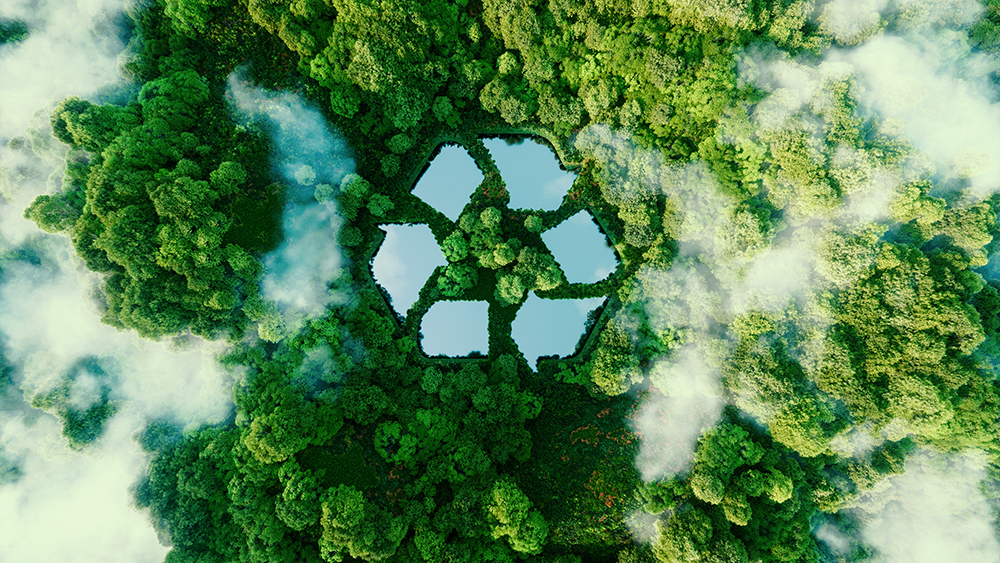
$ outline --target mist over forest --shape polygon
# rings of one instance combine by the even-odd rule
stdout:
[[[267,562],[816,563],[1000,562],[1000,0],[294,0],[6,0],[0,8],[0,561]],[[452,312],[464,308],[482,317],[487,333],[483,348],[459,357],[439,353],[483,328]],[[433,264],[414,264],[399,240],[416,230],[440,249]],[[511,155],[528,143],[549,153],[562,172],[536,170]],[[548,326],[576,334],[573,348],[536,353]],[[577,259],[610,253],[615,262],[579,277]],[[556,234],[572,223],[599,234],[572,242]],[[574,311],[582,321],[536,311]]]

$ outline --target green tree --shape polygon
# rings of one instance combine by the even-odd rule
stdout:
[[[28,27],[24,22],[18,21],[0,21],[0,45],[11,43],[16,43],[21,41],[29,35],[30,31]]]
[[[127,106],[99,105],[70,97],[57,106],[51,118],[53,132],[59,140],[91,153],[84,180],[63,193],[41,196],[26,210],[26,216],[50,232],[68,232],[88,267],[106,274],[108,299],[105,321],[115,326],[137,330],[141,336],[154,338],[188,329],[211,339],[223,334],[234,337],[242,333],[248,320],[238,306],[254,293],[258,270],[244,268],[238,275],[224,258],[223,248],[232,242],[234,200],[251,187],[248,173],[233,157],[248,146],[233,142],[233,123],[214,118],[220,107],[211,101],[205,79],[179,59],[171,59],[158,78],[145,83],[135,101]],[[209,132],[211,147],[200,139]]]
[[[333,562],[342,561],[345,553],[355,558],[360,558],[372,561],[380,561],[392,556],[397,550],[409,527],[403,518],[393,516],[387,512],[368,503],[357,489],[350,486],[342,485],[326,492],[323,497],[321,522],[323,534],[320,540],[320,552],[324,560]]]
[[[548,532],[548,525],[538,510],[532,510],[533,504],[516,485],[508,481],[498,481],[494,485],[486,504],[486,508],[493,523],[491,534],[496,538],[507,536],[513,549],[521,553],[536,554],[540,553]]]
[[[442,275],[437,278],[437,287],[445,297],[459,297],[466,291],[475,286],[478,281],[478,272],[474,267],[467,264],[458,263],[448,265],[444,270]]]
[[[310,471],[301,469],[295,461],[289,460],[279,469],[279,476],[284,486],[281,496],[276,505],[277,516],[291,529],[300,531],[319,522],[321,511],[319,497],[321,488],[318,481]]]
[[[36,223],[40,229],[49,233],[57,233],[66,231],[72,228],[82,213],[82,209],[76,205],[66,195],[58,194],[53,196],[47,195],[38,196],[25,210],[24,217]]]

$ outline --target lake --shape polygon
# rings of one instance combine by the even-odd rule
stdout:
[[[575,175],[560,169],[552,149],[530,140],[513,145],[499,139],[486,139],[485,143],[507,184],[511,208],[549,210],[558,208],[564,195],[572,186]],[[447,263],[426,225],[382,225],[386,238],[373,263],[374,278],[391,294],[393,308],[403,316],[416,300],[419,290],[436,267]],[[556,300],[542,299],[531,293],[512,325],[512,336],[529,362],[533,364],[540,355],[571,354],[583,331],[587,313],[601,304],[603,298],[579,300]],[[591,283],[603,279],[616,268],[616,257],[589,214],[583,211],[541,235],[570,282]],[[429,355],[465,356],[474,351],[488,353],[487,324],[487,304],[483,302],[438,302],[431,307],[421,323],[423,351]],[[413,193],[452,219],[456,219],[483,178],[472,157],[461,147],[449,146],[443,148],[418,181]]]

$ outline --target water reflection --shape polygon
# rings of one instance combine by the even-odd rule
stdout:
[[[584,330],[587,314],[603,302],[604,298],[597,298],[573,300],[556,300],[542,299],[531,293],[512,324],[512,336],[528,362],[535,366],[538,357],[557,354],[563,356],[571,355]]]
[[[386,237],[374,259],[373,266],[373,275],[376,281],[387,290],[391,297],[393,308],[403,316],[416,300],[421,287],[437,266],[444,265],[446,261],[429,228],[425,225],[383,225],[379,227],[386,232]]]
[[[592,283],[606,278],[616,268],[616,259],[613,251],[606,243],[606,239],[587,212],[579,212],[553,229],[543,233],[542,238],[571,283]]]
[[[424,336],[422,343],[423,351],[428,355],[467,356],[471,351],[488,352],[487,318],[488,308],[487,302],[473,301],[441,301],[432,305],[422,320],[421,331]]]
[[[457,219],[465,205],[469,202],[470,196],[482,182],[484,178],[474,160],[462,147],[448,146],[442,149],[418,181],[412,193],[453,220]]]
[[[555,209],[559,207],[563,197],[571,187],[575,178],[574,174],[561,170],[556,156],[548,146],[529,140],[512,146],[502,139],[488,139],[483,141],[495,161],[506,184],[510,199],[510,208],[541,209]]]

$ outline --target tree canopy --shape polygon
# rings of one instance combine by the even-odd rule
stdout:
[[[970,170],[940,171],[864,98],[860,77],[819,66],[825,49],[863,44],[884,31],[903,33],[917,25],[915,11],[844,30],[832,12],[805,0],[540,1],[158,0],[126,12],[141,41],[122,66],[137,88],[122,105],[67,97],[51,112],[52,135],[70,148],[62,187],[36,198],[23,213],[44,231],[68,236],[87,269],[101,274],[103,322],[151,339],[187,334],[229,341],[222,363],[238,369],[234,415],[222,424],[183,431],[172,420],[152,420],[136,439],[151,459],[132,496],[172,547],[165,561],[321,562],[325,561],[758,562],[817,561],[824,549],[814,531],[818,520],[844,518],[921,447],[945,451],[981,450],[1000,468],[1000,282],[993,271],[1000,196],[975,189]],[[237,117],[229,78],[239,71],[259,86],[298,95],[347,140],[355,167],[335,182],[318,161],[286,170],[274,126]],[[92,357],[32,396],[32,405],[58,416],[71,447],[86,448],[117,410],[111,382],[126,377]],[[548,144],[575,180],[555,210],[511,209],[507,183],[481,139],[531,137]],[[370,270],[388,224],[428,224],[445,258],[405,317],[394,311]],[[511,336],[511,324],[530,291],[549,299],[603,298],[572,356],[543,358],[533,370]],[[293,317],[266,290],[277,267],[267,258],[308,221],[294,211],[308,205],[321,212],[309,249],[335,249],[318,312]],[[593,218],[615,251],[618,268],[602,282],[571,285],[541,235],[582,210]],[[488,303],[489,348],[464,358],[428,357],[422,350],[420,321],[433,303],[452,299]],[[447,144],[468,150],[484,177],[454,222],[410,192],[429,161]],[[990,0],[977,23],[947,28],[967,57],[998,56],[997,1]],[[674,469],[645,480],[635,458],[644,446],[665,449],[704,417]],[[645,543],[633,542],[638,517],[654,522]],[[23,38],[16,24],[0,23],[2,43]],[[994,87],[1000,82],[993,67],[980,73]],[[871,443],[864,455],[852,451],[853,442]]]

